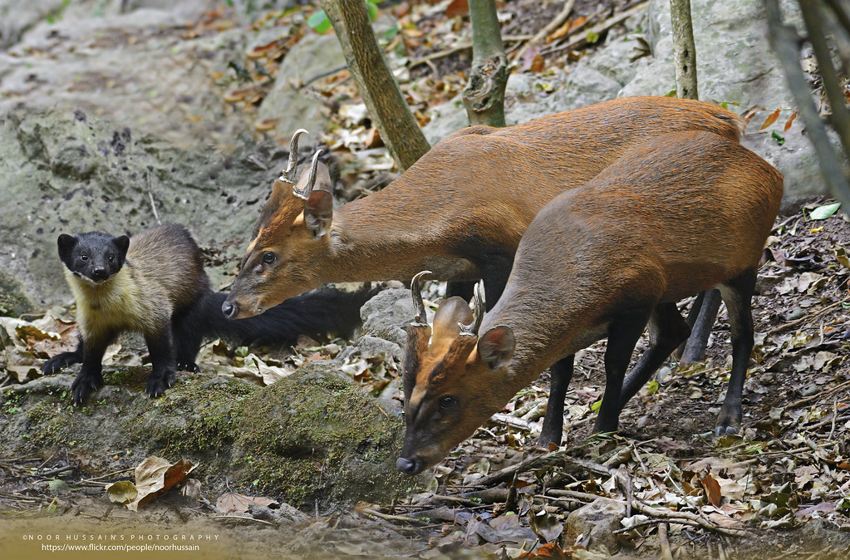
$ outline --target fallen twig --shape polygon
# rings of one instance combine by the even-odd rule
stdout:
[[[820,399],[850,385],[850,379],[832,388],[798,400],[791,403],[785,406],[786,409],[792,409],[804,404],[806,404],[812,401]]]
[[[541,53],[541,55],[547,55],[566,50],[577,48],[587,42],[587,36],[593,34],[598,35],[643,10],[648,7],[648,1],[636,5],[625,11],[595,26],[589,31],[576,38],[570,38],[566,43],[559,45]]]
[[[64,467],[45,472],[41,473],[34,473],[35,476],[44,477],[54,476],[55,475],[74,470],[76,467],[70,465],[65,467]]]
[[[668,526],[666,522],[658,524],[658,535],[661,552],[660,556],[662,560],[673,560],[673,559],[668,538]]]
[[[850,296],[840,301],[828,305],[812,315],[806,315],[795,320],[778,326],[772,329],[766,333],[766,336],[770,336],[808,320],[813,320],[826,312],[850,300]]]
[[[473,47],[472,43],[464,43],[445,50],[435,52],[424,56],[416,60],[409,62],[408,67],[410,69],[420,65],[429,63],[434,60],[452,55],[459,52],[471,49]],[[530,36],[524,35],[518,36],[508,36],[502,38],[503,42],[514,42],[527,40]]]
[[[265,524],[271,526],[276,526],[275,524],[268,521],[262,520],[251,517],[241,516],[237,516],[221,515],[219,516],[214,516],[211,518],[216,519],[228,520],[239,521],[250,521],[258,523]]]
[[[299,85],[297,89],[301,89],[308,86],[314,82],[326,77],[336,74],[348,69],[347,65],[344,64],[325,71],[317,73],[311,76]]]
[[[407,523],[417,525],[429,525],[430,523],[421,520],[415,517],[405,516],[401,516],[386,514],[378,511],[373,508],[363,508],[356,511],[361,515],[376,517],[386,521]]]
[[[705,529],[731,536],[743,536],[748,533],[743,529],[737,529],[722,527],[702,517],[689,512],[677,511],[673,511],[665,507],[651,507],[635,499],[633,505],[636,510],[648,516],[667,520],[675,523],[684,520],[694,523]]]
[[[517,429],[529,431],[533,433],[540,433],[541,429],[538,425],[534,424],[522,419],[509,414],[497,413],[491,417],[491,420],[508,425],[509,426]]]
[[[611,475],[616,472],[615,470],[593,462],[571,457],[565,454],[571,449],[564,449],[527,459],[520,463],[498,471],[475,481],[475,486],[486,486],[500,483],[512,478],[514,474],[534,469],[544,468],[549,466],[558,465],[566,467],[570,466],[580,470],[585,470],[602,475]]]
[[[546,38],[550,34],[561,26],[567,19],[573,10],[576,0],[567,0],[563,9],[559,14],[528,41],[518,52],[514,59],[520,59],[528,49],[538,44]]]

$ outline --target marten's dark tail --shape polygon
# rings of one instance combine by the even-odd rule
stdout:
[[[180,369],[193,369],[196,355],[203,339],[218,337],[243,345],[265,345],[294,343],[301,334],[317,338],[331,334],[348,338],[361,323],[359,308],[379,290],[371,288],[365,288],[355,292],[345,292],[334,289],[320,289],[291,298],[257,316],[245,319],[229,320],[222,314],[221,307],[228,294],[220,292],[209,292],[189,310],[175,319],[175,351],[177,364]]]

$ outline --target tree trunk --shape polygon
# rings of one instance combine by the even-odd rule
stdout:
[[[495,0],[469,0],[470,14],[473,32],[473,62],[468,84],[463,93],[463,100],[471,125],[482,124],[498,127],[506,126],[504,111],[504,96],[508,75],[508,63],[501,38]]]
[[[342,47],[349,70],[383,140],[387,146],[400,171],[404,171],[419,159],[430,147],[409,108],[378,44],[373,32],[364,0],[321,0],[322,6],[333,26]]]
[[[698,99],[698,92],[696,66],[696,55],[690,5],[690,0],[670,0],[673,39],[674,43],[674,60],[676,68],[677,94],[679,98]]]

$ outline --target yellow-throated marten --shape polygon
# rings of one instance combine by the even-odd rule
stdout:
[[[58,252],[77,305],[77,319],[80,337],[75,351],[61,353],[49,359],[42,367],[43,374],[50,374],[70,364],[82,362],[82,367],[72,386],[74,404],[79,404],[103,384],[101,361],[108,346],[121,331],[137,331],[143,333],[153,367],[145,390],[152,398],[160,395],[172,384],[176,368],[198,371],[195,361],[202,339],[208,336],[217,336],[248,344],[292,343],[299,335],[349,334],[359,322],[359,308],[373,293],[367,290],[351,293],[329,290],[307,293],[288,300],[256,317],[236,321],[225,318],[220,309],[227,294],[212,291],[202,263],[200,250],[188,231],[179,224],[166,224],[130,237],[96,232],[58,236]]]

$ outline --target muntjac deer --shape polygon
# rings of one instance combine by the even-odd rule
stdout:
[[[779,209],[784,179],[772,166],[736,142],[704,131],[666,134],[628,151],[587,184],[559,195],[540,211],[521,240],[503,296],[486,315],[472,314],[462,298],[449,298],[438,308],[431,331],[421,311],[409,329],[403,367],[407,430],[398,469],[414,475],[440,461],[452,447],[464,440],[552,363],[608,336],[605,358],[606,386],[595,428],[598,433],[617,430],[620,410],[690,332],[674,302],[712,287],[720,288],[731,326],[733,362],[729,387],[718,419],[717,434],[737,433],[742,417],[741,396],[753,342],[751,303],[760,256]],[[623,380],[633,349],[648,322],[650,345],[628,377]]]
[[[737,143],[744,125],[736,115],[711,103],[662,97],[636,97],[615,100],[552,115],[508,128],[468,127],[441,141],[390,185],[378,192],[344,206],[334,214],[328,169],[314,157],[311,169],[304,171],[293,188],[298,144],[292,143],[289,166],[277,182],[253,230],[253,238],[243,258],[241,270],[221,311],[230,319],[258,315],[283,300],[328,282],[402,280],[428,268],[436,279],[450,280],[449,294],[461,294],[456,282],[483,279],[489,305],[495,304],[504,289],[520,238],[539,210],[557,195],[586,183],[631,148],[666,133],[687,130],[708,130]],[[553,399],[564,394],[572,367],[572,357],[553,365]],[[553,413],[541,435],[541,442],[560,443],[562,418]]]

